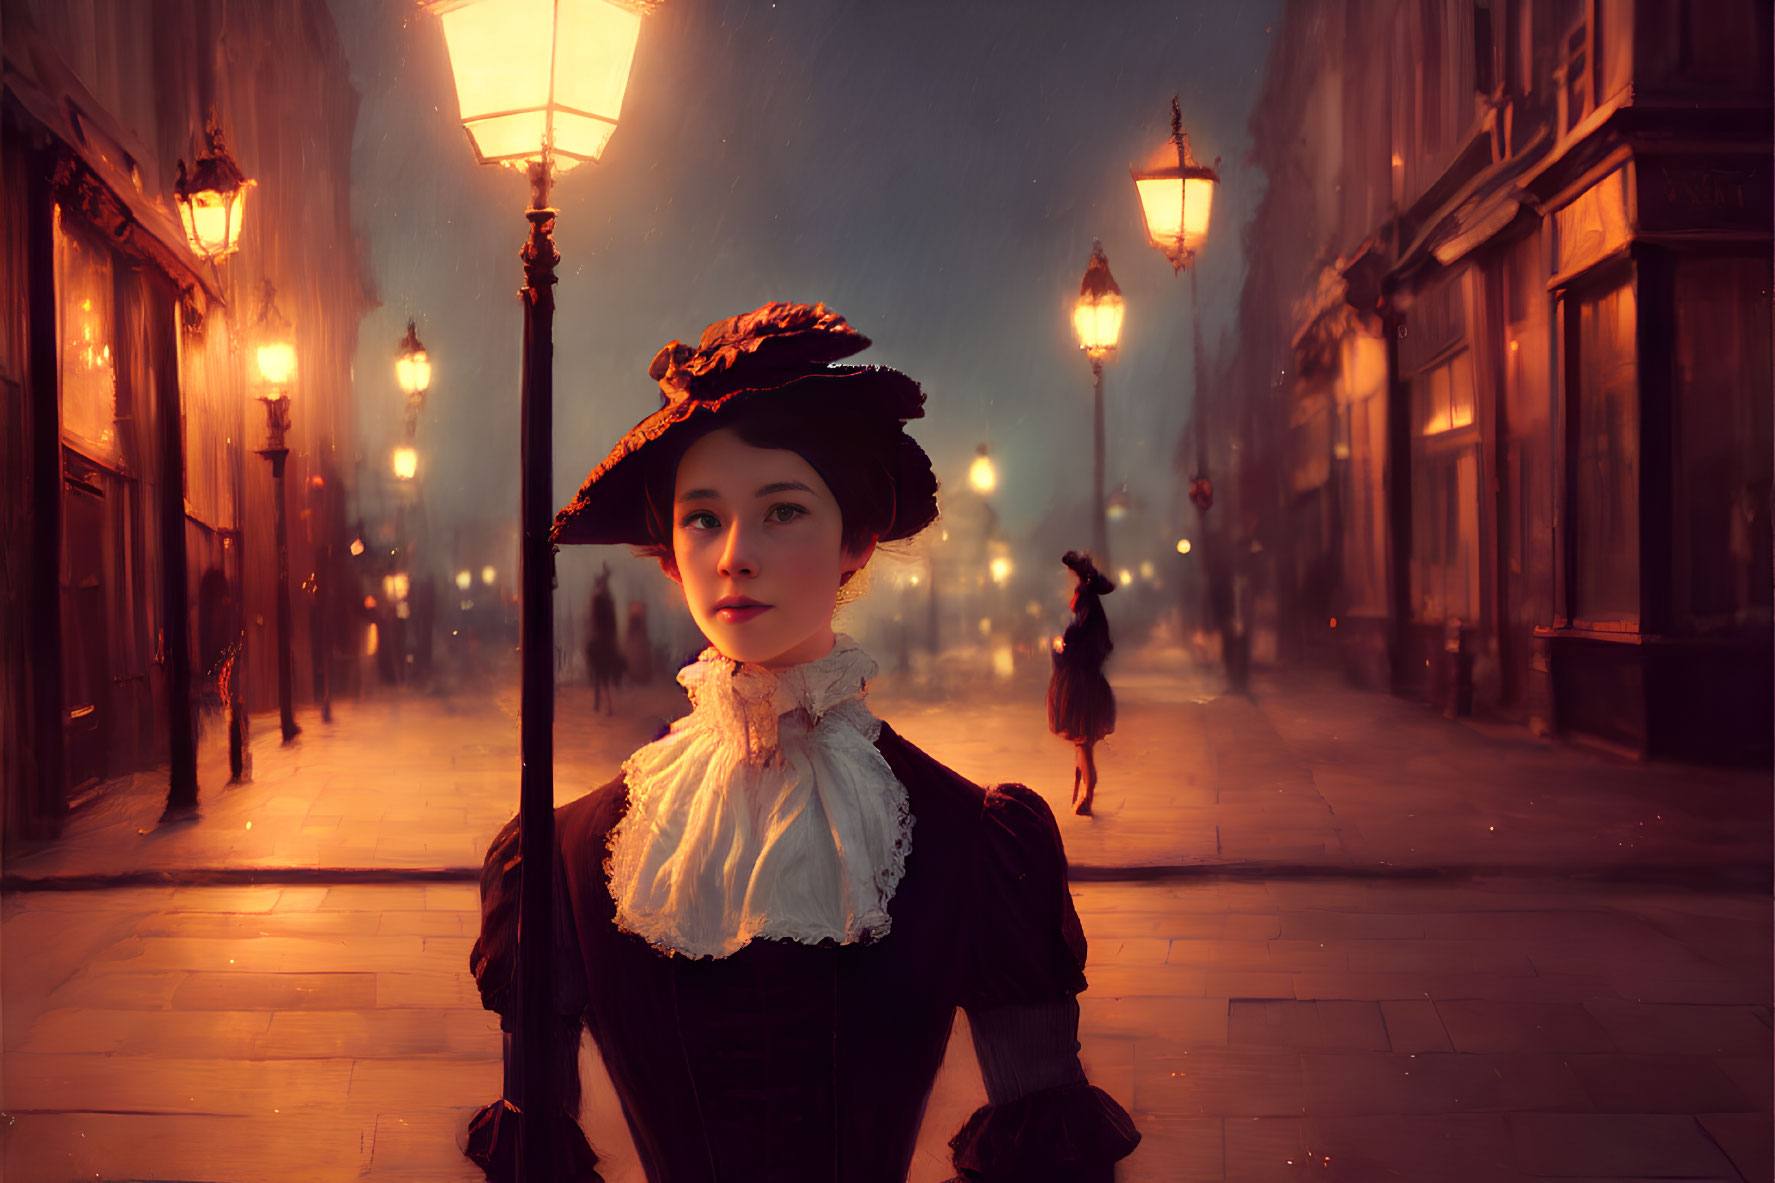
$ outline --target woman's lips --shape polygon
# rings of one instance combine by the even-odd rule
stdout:
[[[759,615],[763,612],[769,610],[770,605],[754,604],[750,605],[717,608],[716,617],[724,623],[732,624],[745,622]]]

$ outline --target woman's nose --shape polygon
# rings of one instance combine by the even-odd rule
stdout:
[[[747,532],[736,522],[727,532],[719,563],[719,572],[723,577],[751,576],[756,574],[755,545]]]

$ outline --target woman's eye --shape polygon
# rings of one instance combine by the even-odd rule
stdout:
[[[789,503],[784,503],[772,507],[767,516],[768,520],[778,523],[786,523],[806,512],[802,507]]]
[[[680,524],[686,528],[702,529],[719,528],[719,522],[712,513],[705,511],[697,511],[685,516]]]

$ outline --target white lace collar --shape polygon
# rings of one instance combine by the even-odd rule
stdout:
[[[729,660],[712,647],[678,675],[694,707],[665,737],[637,751],[624,765],[629,809],[612,832],[606,868],[619,925],[660,949],[696,957],[725,957],[759,937],[806,943],[864,943],[885,936],[891,924],[886,908],[903,875],[912,824],[905,791],[874,745],[881,725],[862,701],[878,666],[850,637],[839,634],[828,656],[778,672]]]

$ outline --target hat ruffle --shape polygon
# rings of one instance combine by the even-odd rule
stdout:
[[[687,398],[710,399],[739,390],[776,387],[866,349],[872,342],[821,303],[808,306],[774,301],[752,312],[730,317],[707,326],[697,347],[672,340],[655,355],[648,374],[660,384],[663,407]]]

